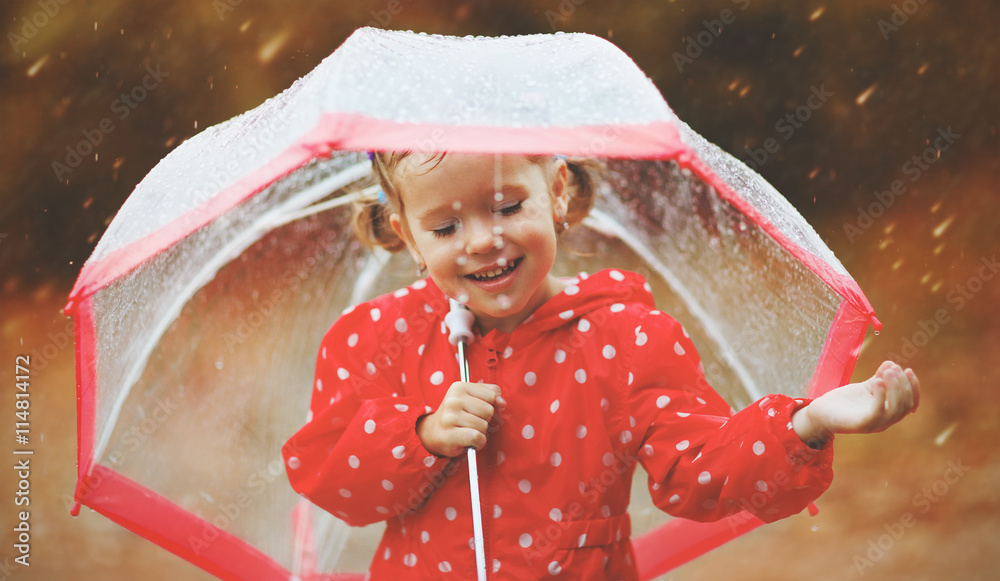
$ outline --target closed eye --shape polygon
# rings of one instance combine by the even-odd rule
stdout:
[[[456,224],[451,224],[437,229],[432,230],[433,235],[438,238],[443,238],[451,235],[455,233],[457,229]]]
[[[520,201],[511,205],[502,207],[498,211],[504,216],[511,216],[520,212],[523,208],[523,203],[524,202]]]

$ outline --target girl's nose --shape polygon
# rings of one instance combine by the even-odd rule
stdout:
[[[495,248],[502,244],[498,236],[493,233],[490,228],[483,225],[477,225],[467,229],[468,233],[466,240],[466,253],[471,254],[478,254],[490,252]]]

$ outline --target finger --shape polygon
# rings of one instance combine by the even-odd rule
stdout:
[[[895,368],[892,373],[891,390],[894,394],[895,406],[890,410],[885,424],[885,428],[897,422],[907,415],[912,409],[912,391],[908,379],[901,368]]]
[[[906,368],[905,373],[909,381],[913,397],[913,407],[912,411],[916,411],[920,401],[920,396],[919,381],[915,373],[911,368]]]
[[[886,403],[886,385],[881,373],[877,373],[869,382],[868,388],[874,399],[873,405],[875,417],[884,414]]]
[[[910,382],[909,377],[904,370],[900,369],[897,375],[901,393],[901,401],[904,408],[905,409],[904,414],[909,413],[914,407],[914,396],[911,382]]]
[[[483,432],[476,430],[465,428],[458,435],[458,440],[464,448],[471,447],[477,450],[481,450],[487,443],[487,437]]]
[[[455,428],[457,430],[464,432],[471,429],[483,434],[487,432],[489,425],[489,421],[470,413],[464,413],[459,419]]]
[[[499,386],[494,384],[478,383],[468,383],[464,385],[466,393],[478,399],[488,403],[492,406],[500,394]]]
[[[463,403],[463,411],[469,414],[482,419],[487,422],[492,419],[495,413],[495,409],[494,406],[482,400],[472,397],[468,397]]]
[[[899,380],[897,366],[894,364],[888,368],[883,376],[885,384],[885,404],[884,404],[886,415],[890,416],[895,415],[900,407],[900,398],[902,389]]]

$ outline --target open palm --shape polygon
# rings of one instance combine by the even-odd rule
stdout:
[[[916,409],[919,403],[919,383],[912,369],[903,370],[898,364],[886,360],[874,375],[866,381],[846,385],[833,390],[814,400],[808,408],[809,419],[828,433],[870,433],[883,431]]]

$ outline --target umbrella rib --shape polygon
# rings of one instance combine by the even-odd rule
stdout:
[[[306,207],[298,211],[281,216],[276,217],[274,221],[267,226],[273,228],[298,220],[352,203],[359,198],[376,194],[379,190],[379,186],[372,186],[361,191],[343,195],[330,200]]]
[[[387,266],[391,256],[389,252],[379,247],[372,248],[371,254],[364,266],[357,274],[351,297],[349,298],[348,305],[355,305],[368,298],[383,269]]]
[[[140,351],[138,356],[126,375],[123,383],[124,387],[119,394],[108,417],[108,422],[94,448],[93,459],[100,459],[109,442],[115,425],[131,389],[138,381],[156,345],[188,301],[197,291],[214,278],[218,271],[271,230],[293,220],[284,220],[285,216],[296,216],[302,208],[358,180],[370,176],[371,166],[367,161],[346,168],[312,186],[291,195],[289,199],[258,217],[246,230],[231,240],[193,276],[169,306]]]
[[[695,317],[703,323],[706,334],[713,341],[725,352],[729,350],[730,344],[721,331],[712,321],[707,312],[694,295],[663,263],[648,246],[619,224],[608,214],[594,207],[583,223],[594,230],[614,235],[653,266],[653,270],[668,282]],[[734,357],[730,362],[733,370],[754,401],[764,396],[741,360]]]

